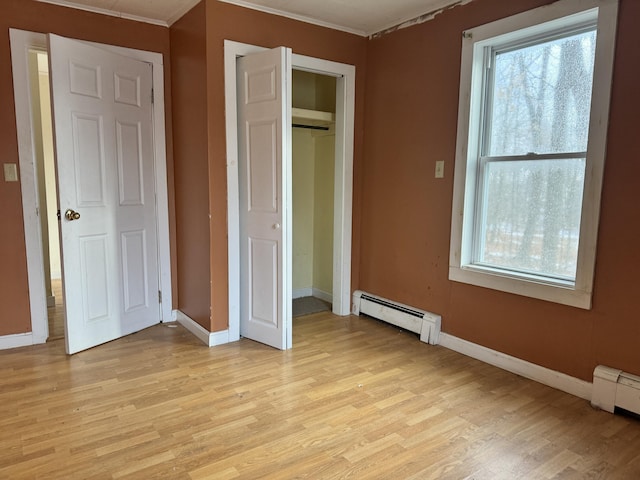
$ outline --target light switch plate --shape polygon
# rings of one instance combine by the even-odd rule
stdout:
[[[435,168],[435,178],[444,178],[444,161],[436,161]]]
[[[4,166],[4,176],[5,182],[17,182],[18,180],[17,165],[14,163],[5,163]]]

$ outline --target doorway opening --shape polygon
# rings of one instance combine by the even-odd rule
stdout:
[[[355,66],[296,54],[292,54],[290,69],[333,77],[336,83],[335,118],[335,147],[333,205],[332,280],[332,312],[337,315],[349,315],[351,304],[351,250],[352,218],[354,122],[355,112]],[[227,331],[216,333],[216,339],[208,345],[215,345],[235,341],[240,338],[241,311],[242,303],[240,292],[241,277],[239,178],[237,62],[239,58],[266,51],[266,48],[225,40],[225,82],[227,151],[228,249],[229,327]],[[284,283],[284,300],[288,313],[283,320],[287,338],[287,348],[291,348],[291,333],[292,321],[290,306],[293,294],[291,272]],[[284,255],[288,262],[292,260],[292,245],[286,243]],[[288,190],[292,185],[291,174],[287,172],[283,181]],[[286,211],[292,208],[290,204],[285,206]],[[286,229],[293,229],[289,223]]]
[[[44,60],[49,54],[46,34],[13,29],[9,29],[10,37],[18,147],[21,194],[28,278],[31,330],[20,334],[1,337],[0,348],[12,348],[45,342],[49,338],[57,338],[57,330],[50,332],[48,304],[62,303],[62,296],[55,293],[56,281],[55,268],[51,260],[57,249],[49,244],[49,240],[61,237],[47,226],[48,239],[44,241],[43,217],[50,221],[51,215],[44,215],[45,210],[41,206],[41,198],[48,196],[40,194],[39,183],[48,176],[39,171],[36,148],[43,135],[38,130],[43,122],[38,106],[40,96],[34,94],[33,88],[40,83],[37,53],[45,53],[40,65],[48,63]],[[158,53],[87,42],[78,42],[149,64],[156,98],[150,115],[153,132],[153,174],[147,176],[150,185],[155,185],[155,212],[157,224],[158,269],[160,321],[172,319],[171,271],[170,262],[168,192],[167,185],[164,96],[164,71],[162,54]],[[58,206],[54,200],[48,202],[47,208],[55,209],[53,217],[57,226]],[[79,298],[73,302],[67,301],[66,307],[82,305]],[[62,260],[64,256],[61,245],[57,250]],[[51,254],[45,262],[45,249]],[[57,199],[57,194],[52,189],[50,195]],[[32,82],[32,74],[35,70],[36,80]],[[52,278],[51,289],[47,286]]]
[[[292,317],[297,317],[323,311],[331,311],[333,300],[333,253],[334,207],[335,143],[336,77],[294,69],[292,75],[292,223],[293,230],[292,293]]]
[[[42,266],[44,273],[48,327],[48,341],[56,340],[64,338],[64,305],[58,217],[59,212],[54,151],[50,93],[48,53],[42,50],[30,49],[28,54],[29,76],[32,102],[31,106],[33,123],[34,153],[37,175],[38,207],[42,245]]]

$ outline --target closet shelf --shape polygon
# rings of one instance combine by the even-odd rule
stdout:
[[[297,108],[292,108],[292,117],[293,123],[300,123],[310,125],[330,125],[335,123],[335,113]]]

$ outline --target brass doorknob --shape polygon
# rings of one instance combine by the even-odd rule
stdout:
[[[76,220],[80,219],[80,213],[77,212],[71,209],[67,209],[65,213],[65,218],[70,221]]]

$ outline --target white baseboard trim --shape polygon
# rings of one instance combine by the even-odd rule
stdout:
[[[179,310],[174,310],[172,315],[178,323],[179,323],[183,326],[197,338],[209,347],[226,344],[230,342],[228,330],[217,332],[210,332]]]
[[[312,296],[333,304],[333,296],[329,293],[314,287],[306,287],[304,288],[296,289],[292,291],[292,299]]]
[[[439,344],[444,347],[527,378],[578,397],[591,401],[593,384],[570,376],[485,347],[445,333],[441,333]]]
[[[36,343],[32,332],[27,332],[29,333],[7,335],[5,336],[0,336],[0,350],[15,348],[32,345]]]
[[[313,289],[310,287],[304,287],[306,288],[294,289],[292,292],[292,299],[293,299],[301,298],[311,296],[313,295]]]
[[[325,301],[329,303],[333,303],[333,298],[332,294],[329,293],[313,287],[312,292],[312,296],[320,299]]]

